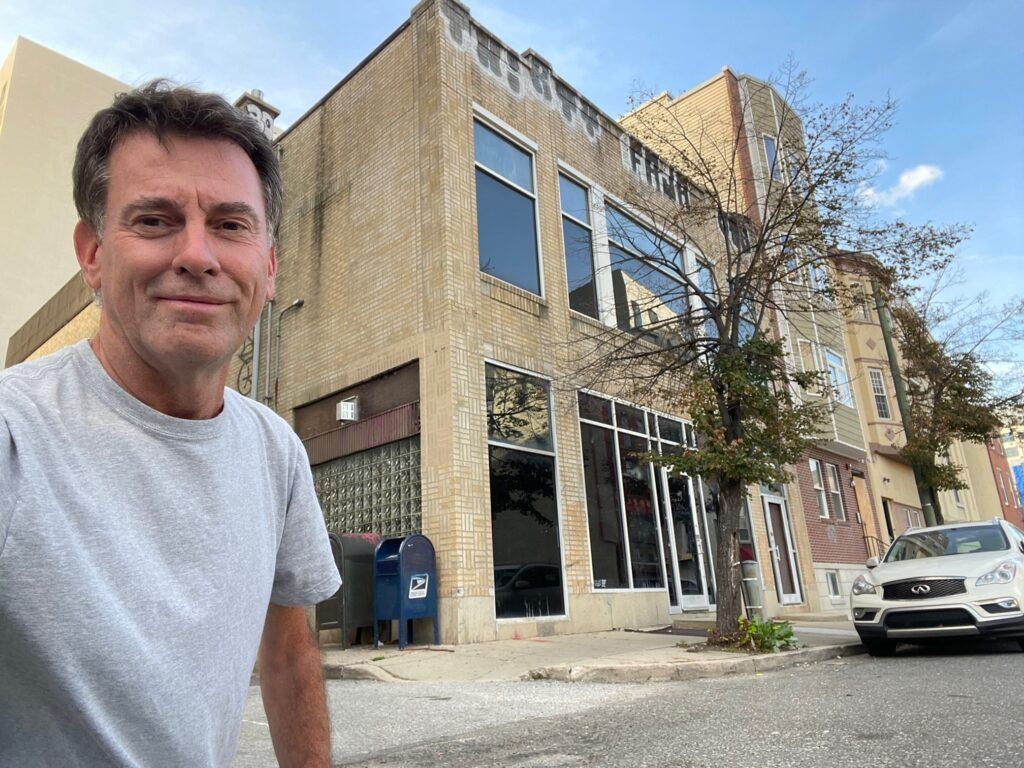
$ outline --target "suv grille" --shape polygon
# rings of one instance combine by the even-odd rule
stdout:
[[[972,626],[976,624],[975,619],[967,610],[957,608],[940,610],[891,612],[886,615],[884,621],[885,626],[890,629],[910,629],[961,626]]]
[[[894,582],[883,585],[883,599],[896,600],[915,600],[936,598],[965,593],[966,590],[963,579],[928,579]],[[913,591],[915,587],[919,588],[917,592]],[[920,589],[923,585],[927,590]]]

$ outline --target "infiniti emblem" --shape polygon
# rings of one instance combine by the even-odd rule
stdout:
[[[930,585],[924,584],[918,584],[911,587],[911,593],[918,595],[924,595],[930,593],[931,589]]]

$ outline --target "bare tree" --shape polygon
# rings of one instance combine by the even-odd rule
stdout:
[[[835,105],[808,105],[808,78],[790,64],[778,79],[747,97],[758,100],[774,88],[777,120],[773,132],[777,154],[767,175],[759,173],[749,161],[749,125],[729,114],[681,111],[666,97],[643,96],[623,122],[632,135],[625,137],[638,179],[606,211],[615,315],[614,330],[588,326],[589,344],[573,344],[574,378],[615,386],[636,398],[672,403],[691,416],[699,435],[696,449],[649,458],[717,486],[720,498],[715,565],[718,631],[735,631],[741,610],[737,531],[741,526],[743,504],[749,485],[788,482],[788,468],[817,438],[830,401],[803,398],[805,388],[834,386],[822,370],[797,367],[787,349],[788,320],[834,310],[843,299],[841,285],[831,278],[826,253],[834,245],[874,254],[888,284],[895,287],[925,272],[945,268],[966,231],[962,226],[914,226],[902,221],[883,221],[864,193],[882,156],[881,140],[893,121],[895,101],[860,106],[850,97]]]

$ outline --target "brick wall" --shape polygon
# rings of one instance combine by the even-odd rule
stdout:
[[[864,469],[859,463],[839,455],[820,449],[813,449],[808,451],[800,462],[795,466],[796,483],[803,502],[804,517],[813,563],[863,563],[867,556],[862,526],[858,519],[859,508],[854,490],[851,483],[853,466]],[[839,485],[846,514],[846,521],[837,521],[830,509],[828,520],[820,517],[818,497],[813,485],[809,463],[810,458],[836,465],[839,471]],[[827,497],[829,493],[828,479],[823,465],[822,471]]]

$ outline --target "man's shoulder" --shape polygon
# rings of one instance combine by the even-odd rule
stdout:
[[[225,392],[225,407],[232,410],[237,416],[238,420],[249,428],[260,431],[270,440],[283,446],[296,447],[302,446],[298,436],[287,422],[274,411],[268,407],[234,390],[227,388]]]
[[[60,349],[53,353],[28,362],[21,363],[0,371],[0,406],[11,403],[21,394],[35,399],[44,394],[45,388],[41,385],[45,382],[59,378],[63,373],[71,368],[80,353],[79,347],[87,341]]]

